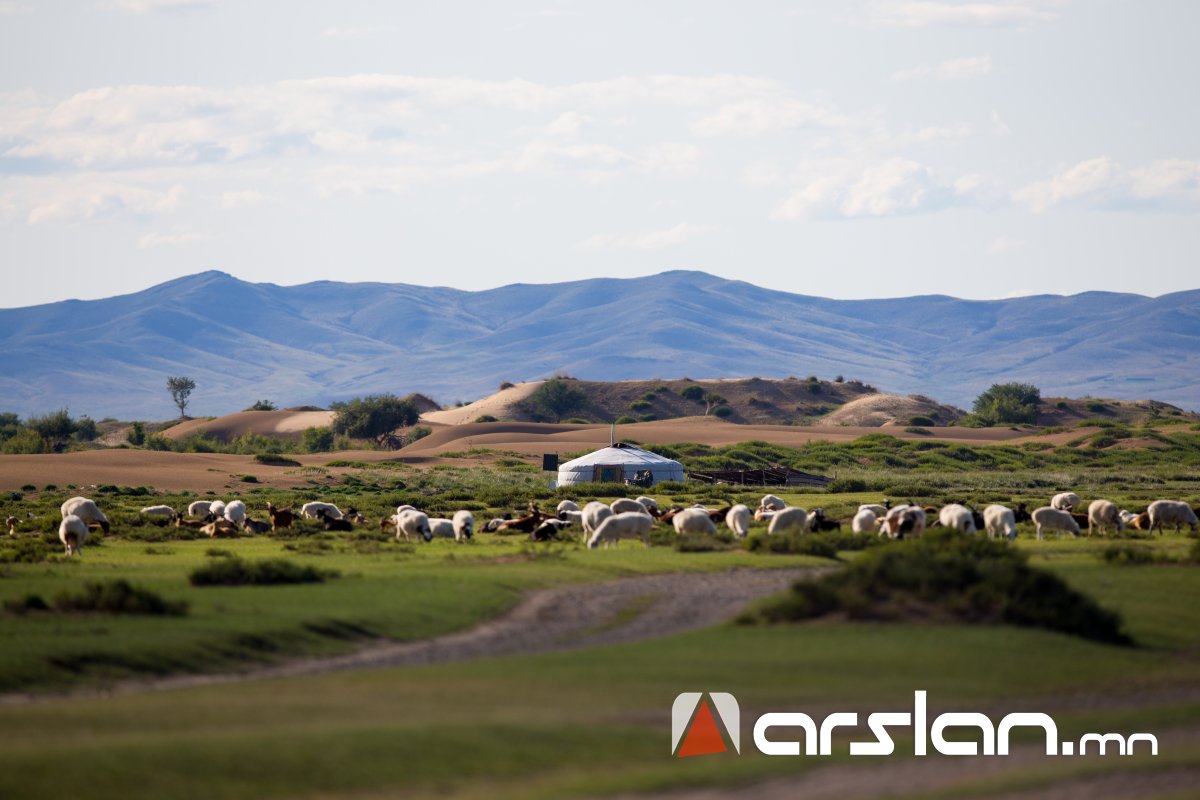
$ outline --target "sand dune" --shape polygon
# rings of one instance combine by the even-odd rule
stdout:
[[[205,433],[220,441],[228,442],[240,436],[250,433],[267,436],[274,436],[298,441],[307,427],[322,427],[330,425],[334,415],[332,411],[311,411],[277,410],[273,411],[246,411],[211,419],[193,419],[164,430],[162,435],[170,439],[179,440],[196,433]]]
[[[449,425],[459,425],[472,423],[481,416],[489,415],[500,419],[514,415],[514,406],[528,398],[544,381],[532,381],[507,388],[465,406],[429,412],[422,415],[422,421]]]

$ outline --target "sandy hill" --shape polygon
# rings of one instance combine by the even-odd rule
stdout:
[[[206,434],[219,441],[228,442],[246,434],[253,434],[283,438],[299,441],[304,430],[309,427],[326,427],[332,422],[333,412],[322,410],[296,410],[289,409],[270,411],[246,411],[211,419],[192,419],[166,429],[161,433],[165,437],[176,440],[183,439],[194,434]]]
[[[1160,418],[1180,418],[1200,421],[1200,414],[1184,411],[1177,406],[1154,400],[1140,400],[1134,401],[1098,398],[1073,398],[1049,397],[1043,398],[1038,410],[1037,424],[1043,426],[1076,425],[1084,420],[1104,419],[1127,424],[1139,424]]]
[[[901,396],[892,394],[878,393],[864,396],[846,403],[836,410],[820,419],[817,424],[823,426],[846,426],[873,427],[918,424],[928,426],[933,425],[942,426],[950,424],[964,415],[962,410],[942,404],[922,395]]]

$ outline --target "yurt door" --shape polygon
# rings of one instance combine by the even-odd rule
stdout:
[[[618,465],[597,465],[594,469],[594,475],[593,480],[597,482],[624,482],[624,470],[622,466]]]

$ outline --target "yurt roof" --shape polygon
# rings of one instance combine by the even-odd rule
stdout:
[[[564,463],[558,469],[567,471],[597,465],[640,465],[646,467],[681,466],[678,462],[629,444],[621,443],[612,446],[606,447]]]

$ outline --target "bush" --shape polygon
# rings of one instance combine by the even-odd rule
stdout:
[[[1086,403],[1086,410],[1093,413],[1104,413],[1108,411],[1108,407],[1104,403],[1096,401]]]
[[[1015,383],[995,384],[976,398],[973,407],[974,414],[983,424],[991,426],[1002,424],[1035,423],[1041,398],[1040,391],[1034,384]]]
[[[142,446],[145,442],[146,438],[145,425],[141,422],[133,422],[126,436],[128,443],[135,446]]]
[[[226,557],[198,567],[190,573],[189,580],[193,586],[233,586],[320,583],[328,578],[338,576],[337,572],[319,569],[308,565],[301,565],[282,559],[268,559],[252,562],[236,557]]]
[[[639,422],[635,417],[627,415],[622,415],[615,420],[615,424],[631,424]]]
[[[840,478],[831,481],[827,488],[827,492],[832,493],[859,493],[868,491],[868,485],[864,480],[855,478]]]
[[[570,417],[562,421],[568,424],[590,424],[590,420],[582,417]]]
[[[301,448],[308,453],[329,452],[334,446],[334,431],[328,427],[308,427],[303,431],[301,439]]]
[[[904,428],[905,432],[917,435],[932,435],[932,432],[925,428],[921,427],[911,426]]]
[[[751,552],[812,555],[832,559],[838,559],[838,551],[834,542],[824,535],[802,534],[796,532],[772,535],[761,532],[752,534],[744,540],[744,548]]]
[[[266,465],[277,466],[287,466],[298,467],[302,466],[299,461],[274,454],[258,454],[253,457],[256,462]]]
[[[916,426],[931,427],[935,425],[934,421],[930,416],[918,415],[910,418],[909,425]]]
[[[1101,552],[1100,557],[1107,564],[1124,566],[1145,565],[1170,561],[1159,555],[1151,548],[1145,545],[1130,543],[1114,543]]]
[[[699,402],[703,400],[705,392],[701,386],[692,383],[691,385],[684,387],[680,392],[681,397],[685,399]]]
[[[726,405],[720,405],[715,408],[713,412],[716,417],[723,418],[729,417],[733,413],[731,408]]]
[[[798,581],[787,595],[739,618],[743,622],[781,622],[805,620],[837,612],[856,620],[895,620],[914,613],[923,618],[941,615],[965,622],[1020,625],[1043,628],[1111,644],[1133,644],[1123,631],[1120,616],[1099,606],[1093,599],[1071,588],[1063,579],[1053,573],[1030,566],[1026,555],[1006,543],[933,530],[918,540],[893,542],[863,555],[841,571],[812,581]]]
[[[535,410],[557,422],[576,411],[581,410],[587,401],[587,395],[582,389],[571,385],[569,381],[558,376],[544,382],[530,397],[529,402]]]
[[[390,433],[398,428],[415,424],[419,420],[420,413],[415,403],[408,399],[403,399],[391,394],[380,394],[330,404],[335,414],[331,427],[334,433],[357,438],[376,438]]]
[[[247,411],[272,411],[277,409],[276,405],[271,401],[267,400],[258,400],[251,406],[244,410]]]
[[[168,601],[153,591],[133,586],[124,579],[109,580],[85,583],[81,594],[59,593],[53,603],[54,610],[65,612],[95,612],[115,614],[179,616],[187,614],[188,604],[183,601]]]
[[[478,417],[473,421],[476,423],[491,423],[499,421],[495,416],[485,414]]]
[[[638,400],[631,403],[629,407],[635,411],[644,411],[652,408],[652,404],[644,400]]]

